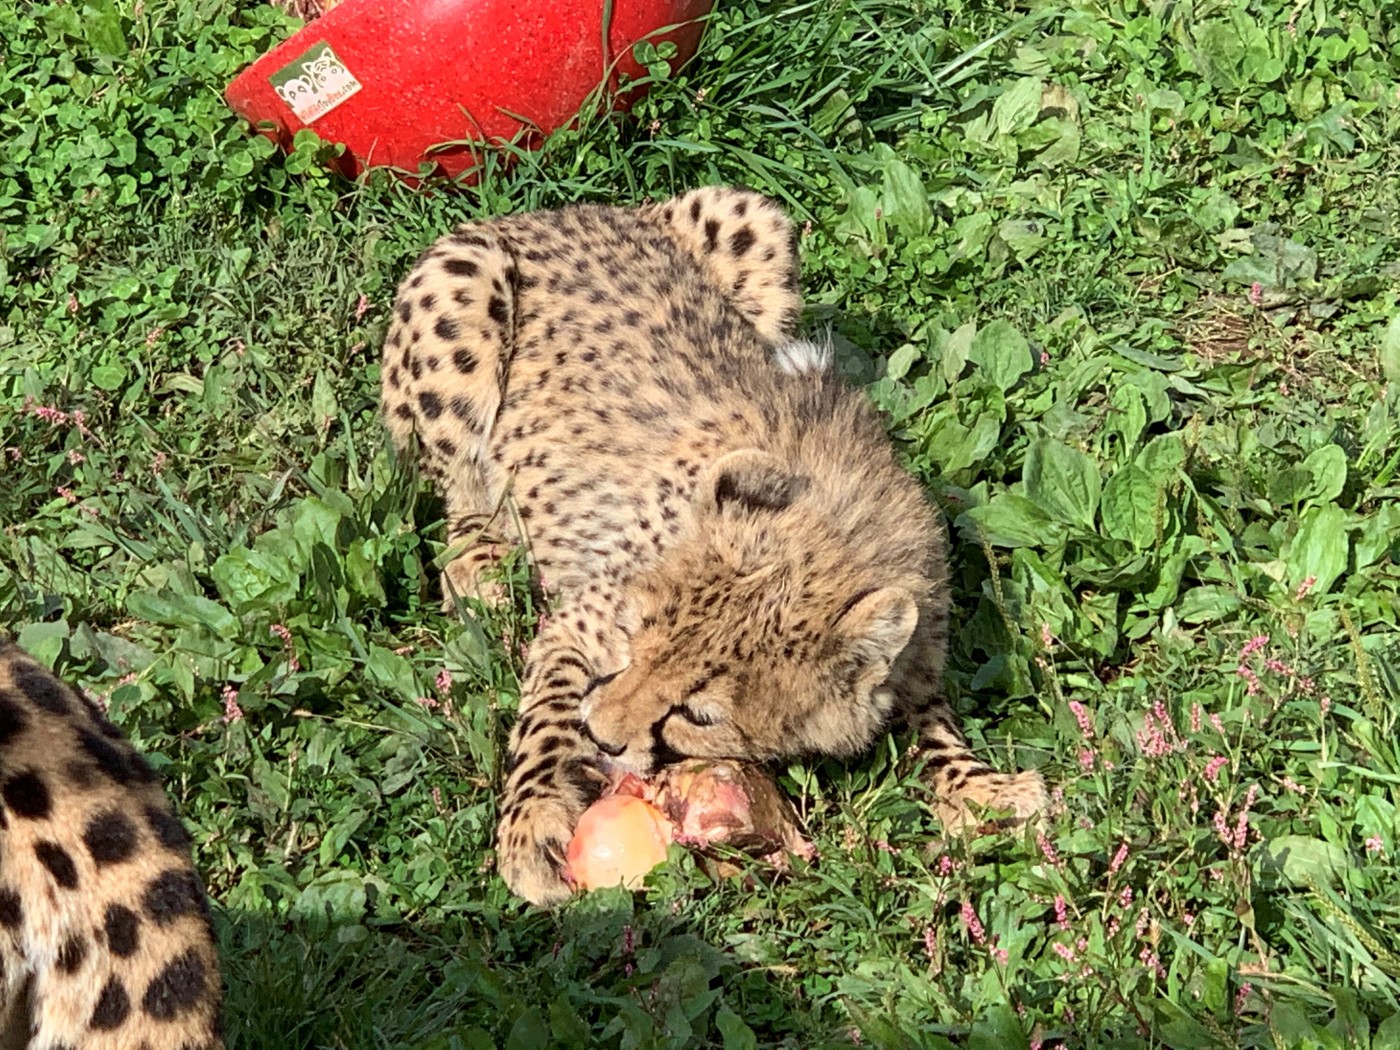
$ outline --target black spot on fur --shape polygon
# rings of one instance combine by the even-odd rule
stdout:
[[[407,404],[401,403],[395,408],[395,413],[398,418],[406,420],[411,419],[413,415],[412,411]]]
[[[8,779],[0,790],[6,806],[17,816],[29,819],[44,819],[49,815],[51,807],[50,793],[44,780],[38,773],[31,770]]]
[[[750,228],[746,226],[732,234],[730,241],[730,251],[733,256],[739,257],[745,254],[755,243],[755,236]]]
[[[190,846],[191,839],[180,820],[172,813],[154,805],[148,805],[144,812],[148,825],[159,843],[165,848],[182,852]]]
[[[60,845],[51,841],[45,840],[35,844],[35,853],[38,860],[51,874],[60,887],[71,890],[78,887],[78,876],[76,867],[70,853]]]
[[[459,396],[453,398],[450,404],[450,408],[454,416],[460,420],[465,421],[470,420],[472,414],[469,401],[463,397]]]
[[[419,394],[419,404],[422,412],[429,420],[435,420],[440,417],[443,409],[441,400],[438,395],[430,391],[425,391]]]
[[[17,929],[22,924],[23,916],[23,910],[20,897],[14,890],[6,888],[0,888],[0,926],[10,929]]]
[[[107,864],[119,863],[130,858],[136,849],[138,837],[137,828],[130,818],[117,809],[110,809],[92,816],[83,832],[83,840],[96,864],[100,867]]]
[[[68,938],[60,949],[57,959],[57,965],[60,971],[66,974],[72,974],[80,968],[87,954],[87,943],[81,935],[75,934]]]
[[[15,685],[37,706],[51,713],[65,715],[70,713],[69,695],[67,689],[50,674],[33,665],[20,664],[15,666],[12,673]]]
[[[406,323],[411,319],[412,313],[412,305],[406,300],[400,300],[396,308],[397,314],[399,319],[402,323]]]
[[[698,223],[701,215],[701,203],[698,197],[692,201],[690,212],[692,222]]]
[[[705,252],[712,252],[717,248],[720,225],[719,220],[709,219],[704,222],[705,246]]]
[[[153,879],[143,894],[142,902],[145,913],[159,926],[168,925],[183,916],[201,911],[203,907],[203,894],[196,878],[191,871],[169,870]]]
[[[477,357],[469,350],[462,347],[454,351],[453,360],[456,367],[461,374],[470,374],[477,368]]]
[[[488,303],[488,314],[493,321],[503,326],[507,323],[509,316],[508,308],[505,299],[499,296],[492,296]]]
[[[477,263],[469,259],[453,258],[445,261],[443,265],[445,272],[451,275],[461,277],[473,277],[480,271]]]
[[[437,337],[442,340],[449,342],[454,341],[458,338],[459,330],[457,323],[451,318],[445,315],[439,317],[435,323],[434,330]]]
[[[5,745],[28,728],[28,719],[16,696],[8,691],[0,691],[0,747]]]
[[[208,981],[206,967],[197,950],[192,948],[168,963],[149,984],[142,998],[142,1007],[146,1014],[157,1020],[166,1021],[172,1020],[196,1006],[206,993]]]
[[[120,904],[110,904],[105,911],[104,926],[108,949],[118,957],[127,958],[133,955],[139,947],[139,931],[140,919],[132,910]]]
[[[142,783],[154,783],[157,779],[156,774],[143,757],[126,747],[118,745],[87,729],[80,729],[77,734],[80,748],[94,761],[102,772],[119,784]]]
[[[130,1001],[125,988],[119,978],[112,976],[107,982],[102,991],[89,1023],[91,1028],[103,1031],[111,1031],[121,1026],[126,1020],[130,1012]]]

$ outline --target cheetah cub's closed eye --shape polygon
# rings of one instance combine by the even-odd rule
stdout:
[[[435,480],[447,505],[449,540],[462,549],[443,574],[445,598],[481,593],[483,579],[510,545],[521,544],[559,604],[529,649],[498,831],[499,867],[513,891],[542,904],[568,896],[563,855],[577,819],[603,786],[602,756],[644,773],[683,756],[765,760],[804,755],[859,753],[892,721],[916,724],[945,822],[960,823],[981,804],[1029,816],[1045,803],[1039,774],[999,774],[970,753],[940,692],[949,623],[944,532],[918,485],[900,467],[867,399],[834,376],[827,348],[793,339],[801,307],[794,228],[774,202],[749,191],[709,187],[640,208],[574,207],[464,225],[429,248],[400,287],[384,352],[382,398],[391,437]]]
[[[8,1050],[217,1050],[223,1046],[220,1024],[220,976],[203,888],[192,866],[189,836],[172,810],[153,770],[102,714],[12,644],[0,639],[0,1046]]]

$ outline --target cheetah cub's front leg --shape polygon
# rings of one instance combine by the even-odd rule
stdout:
[[[510,753],[497,836],[498,866],[510,890],[535,905],[549,905],[567,898],[573,890],[565,875],[566,849],[581,815],[600,795],[609,777],[599,767],[599,748],[584,735],[579,712],[581,700],[601,675],[613,666],[613,658],[595,638],[576,629],[582,621],[603,622],[595,605],[586,598],[560,609],[543,627],[529,649],[520,699],[520,714],[511,736]]]
[[[507,244],[486,225],[465,225],[427,251],[400,287],[382,361],[381,396],[390,437],[401,453],[416,446],[419,469],[436,481],[446,504],[449,545],[467,543],[443,571],[443,607],[450,612],[458,596],[498,600],[498,592],[483,583],[510,545],[495,529],[503,495],[490,489],[482,466],[500,408],[513,342],[517,266]]]

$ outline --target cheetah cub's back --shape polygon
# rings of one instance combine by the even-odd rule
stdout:
[[[189,836],[173,811],[154,771],[100,712],[12,644],[0,638],[0,1047],[44,1050],[215,1050],[223,1046],[220,1023],[220,976],[204,891],[192,865]]]

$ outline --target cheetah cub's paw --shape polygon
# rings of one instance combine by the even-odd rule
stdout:
[[[973,777],[954,797],[940,797],[935,804],[935,815],[946,830],[953,832],[972,829],[983,823],[982,810],[1012,814],[997,821],[997,825],[1014,825],[1024,823],[1036,817],[1047,808],[1049,800],[1042,775],[1037,771],[1026,771],[1014,774],[990,773]]]
[[[498,827],[497,844],[499,870],[508,887],[518,896],[537,906],[550,906],[566,900],[573,893],[573,886],[566,876],[566,856],[568,845],[585,808],[563,798],[532,799],[515,810],[507,809]]]

